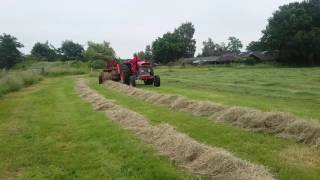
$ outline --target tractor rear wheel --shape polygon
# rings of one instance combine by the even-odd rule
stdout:
[[[133,76],[130,76],[130,85],[134,87],[136,87],[136,79],[135,75],[131,75]]]
[[[126,64],[122,64],[122,73],[123,83],[127,85],[130,85],[130,76],[131,72],[130,74],[130,69],[128,65]]]
[[[147,85],[152,85],[154,83],[154,79],[153,78],[151,79],[144,80],[144,84]]]
[[[155,76],[154,81],[154,86],[156,87],[160,87],[160,76]]]

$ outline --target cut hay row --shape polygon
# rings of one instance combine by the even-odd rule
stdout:
[[[215,179],[241,179],[245,180],[252,179],[274,179],[272,175],[262,166],[255,165],[249,162],[240,159],[223,149],[210,147],[200,143],[183,134],[179,133],[171,125],[160,125],[156,126],[149,123],[148,119],[137,113],[117,105],[111,100],[106,99],[95,91],[90,89],[83,80],[79,80],[76,86],[76,89],[79,95],[87,101],[91,103],[96,110],[104,112],[109,118],[119,123],[123,127],[130,130],[146,143],[149,144],[161,154],[173,160],[186,169],[195,175],[199,175],[208,177],[212,177]]]
[[[248,108],[238,107],[228,107],[223,105],[205,101],[199,101],[191,100],[185,97],[173,95],[168,95],[151,92],[136,88],[124,85],[123,84],[111,81],[105,82],[105,86],[114,90],[119,91],[128,95],[136,97],[151,103],[164,106],[181,111],[189,112],[196,116],[203,116],[215,121],[222,122],[227,122],[239,127],[252,131],[273,134],[279,137],[296,140],[296,142],[319,146],[320,146],[320,123],[310,120],[299,119],[288,113],[278,112],[264,112]]]

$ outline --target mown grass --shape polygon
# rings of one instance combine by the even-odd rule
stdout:
[[[320,68],[280,68],[264,66],[252,66],[221,67],[210,66],[206,67],[193,67],[181,68],[177,67],[165,68],[160,68],[155,70],[161,77],[162,85],[159,89],[148,86],[138,86],[142,88],[162,93],[178,94],[199,100],[208,100],[232,106],[243,106],[256,108],[265,111],[277,111],[290,112],[299,116],[307,118],[313,118],[320,119]]]
[[[142,143],[133,135],[106,118],[104,114],[94,111],[90,105],[84,101],[74,92],[74,77],[61,77],[57,78],[49,78],[36,85],[0,98],[0,179],[187,179],[191,177],[171,162],[166,159],[159,156],[148,146]]]
[[[144,115],[155,123],[168,123],[176,127],[178,131],[183,132],[195,139],[209,145],[224,148],[232,152],[239,157],[270,168],[272,173],[279,179],[318,179],[320,176],[320,151],[304,145],[295,143],[291,141],[264,134],[259,134],[245,131],[235,127],[230,126],[226,124],[219,124],[204,118],[192,116],[190,113],[177,112],[166,108],[150,104],[133,97],[128,96],[106,88],[102,85],[98,85],[95,78],[89,78],[90,82],[90,86],[109,99],[114,99],[119,104],[131,109]]]

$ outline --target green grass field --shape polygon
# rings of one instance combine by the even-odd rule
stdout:
[[[0,179],[113,179],[186,179],[191,177],[166,159],[160,157],[149,147],[143,144],[130,133],[109,120],[101,113],[95,112],[89,104],[84,102],[74,91],[74,82],[75,78],[65,77],[67,78],[52,78],[45,80],[37,85],[6,96],[0,99]]]
[[[40,83],[0,97],[0,179],[191,179],[196,178],[166,158],[160,156],[149,146],[143,143],[129,131],[122,128],[116,123],[106,118],[102,112],[98,112],[76,94],[75,83],[80,76],[60,76],[56,77],[45,78]],[[139,84],[138,88],[164,93],[184,95],[193,99],[213,101],[228,105],[250,107],[268,111],[277,111],[290,112],[300,117],[320,119],[320,68],[286,68],[254,67],[213,67],[181,68],[177,67],[156,69],[157,73],[161,75],[163,85],[159,88]],[[218,123],[203,117],[197,117],[190,114],[176,111],[156,105],[150,104],[136,98],[120,93],[97,84],[97,78],[93,73],[88,76],[81,76],[86,78],[91,88],[97,91],[106,98],[112,99],[118,104],[144,115],[154,124],[167,123],[176,127],[178,131],[186,134],[198,141],[211,146],[224,148],[240,158],[266,167],[279,179],[320,179],[320,150],[309,146],[297,143],[270,135],[249,132],[226,124]]]
[[[159,88],[144,86],[139,86],[142,88],[163,93],[178,94],[186,96],[195,99],[208,100],[228,105],[252,107],[266,111],[277,111],[290,112],[301,117],[320,119],[320,68],[285,68],[240,66],[230,67],[212,67],[192,68],[176,68],[178,67],[156,69],[156,73],[161,76],[163,86]]]
[[[130,96],[125,95],[115,91],[108,89],[102,85],[98,85],[96,82],[96,78],[90,78],[90,86],[109,99],[114,99],[119,104],[142,114],[155,123],[168,123],[176,127],[178,131],[188,134],[191,137],[199,141],[212,146],[225,148],[227,150],[234,153],[239,157],[268,167],[279,179],[318,179],[320,176],[320,151],[309,148],[308,146],[282,139],[269,135],[259,134],[245,131],[235,127],[225,124],[219,124],[205,118],[197,117],[185,112],[178,112],[170,110],[170,109],[151,104]]]

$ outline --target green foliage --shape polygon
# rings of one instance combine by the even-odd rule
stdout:
[[[240,53],[240,51],[243,46],[241,42],[238,38],[234,37],[229,37],[228,39],[229,41],[227,46],[224,42],[223,42],[219,44],[214,42],[211,38],[208,38],[208,40],[203,42],[203,44],[202,53],[198,56],[200,57],[219,56],[220,56],[227,53]]]
[[[239,41],[241,40],[235,37],[229,37],[228,39],[229,41],[227,47],[228,51],[229,51],[233,53],[240,53],[243,46],[241,41]]]
[[[266,48],[264,44],[260,41],[254,41],[250,42],[246,48],[247,51],[264,51]]]
[[[152,60],[153,59],[152,54],[152,50],[150,45],[147,45],[144,53],[145,59],[150,60]]]
[[[144,51],[140,51],[136,53],[133,54],[136,55],[142,59],[145,59],[145,52]]]
[[[42,74],[42,75],[47,76],[53,77],[55,76],[74,75],[85,74],[89,72],[88,64],[84,62],[74,61],[67,61],[63,62],[59,61],[53,62],[46,62],[45,61],[41,62],[35,63],[28,67],[29,69],[33,69],[36,70]]]
[[[263,62],[259,61],[261,60],[252,57],[246,57],[248,58],[244,58],[241,60],[239,61],[247,65],[252,65],[250,66],[255,65]]]
[[[48,43],[48,41],[44,43],[37,42],[33,47],[31,51],[31,55],[35,57],[40,60],[52,61],[56,60],[57,56],[57,54],[56,50],[52,45]]]
[[[9,72],[4,71],[3,70],[0,76],[0,96],[13,91],[16,91],[24,87],[34,84],[42,79],[42,78],[39,72],[30,70],[26,71],[7,71]]]
[[[83,58],[83,54],[84,50],[83,46],[70,40],[67,40],[62,42],[61,48],[59,48],[59,54],[60,52],[64,59],[65,60],[82,60]]]
[[[196,42],[193,38],[194,33],[195,29],[192,23],[185,23],[176,29],[175,29],[173,33],[169,32],[158,38],[153,42],[152,47],[152,55],[155,62],[162,63],[167,63],[178,60],[179,59],[184,57],[186,58],[195,56],[194,55],[196,47],[195,46]]]
[[[2,34],[4,35],[0,35],[0,69],[4,68],[9,69],[13,67],[16,64],[21,61],[22,53],[17,49],[22,47],[24,46],[19,42],[18,43],[17,38],[7,34]]]
[[[106,61],[100,59],[96,59],[98,60],[92,61],[90,62],[90,66],[94,69],[103,69],[106,63]]]
[[[220,43],[220,44],[213,42],[214,41],[210,38],[208,38],[208,40],[203,42],[202,55],[201,53],[199,57],[204,57],[215,56],[219,56],[224,54],[228,52],[228,48],[226,47],[225,43]]]
[[[320,0],[310,0],[307,1],[292,3],[282,6],[277,10],[269,20],[269,24],[263,32],[263,37],[259,40],[266,48],[266,50],[280,50],[280,57],[278,61],[284,63],[299,65],[320,65]]]
[[[90,62],[91,66],[91,67],[99,69],[103,67],[105,63],[114,59],[116,55],[115,52],[112,47],[111,47],[109,42],[103,41],[105,42],[101,43],[88,42],[88,47],[86,51],[84,53],[84,58]]]

